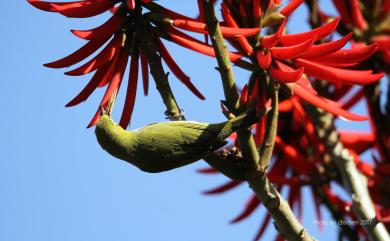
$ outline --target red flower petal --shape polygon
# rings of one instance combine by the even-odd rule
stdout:
[[[77,6],[72,8],[69,8],[58,11],[61,14],[68,17],[81,18],[83,18],[95,16],[100,14],[108,10],[115,5],[115,1],[109,0],[96,0],[89,3],[91,4],[81,6]]]
[[[278,108],[280,113],[281,112],[288,112],[292,111],[293,107],[293,106],[292,102],[288,99],[280,102]]]
[[[357,28],[365,30],[368,28],[367,22],[365,20],[362,13],[361,8],[360,10],[359,0],[350,0],[352,17],[354,24]]]
[[[332,67],[317,63],[301,59],[297,59],[295,62],[297,67],[304,67],[307,74],[322,80],[326,80],[333,83],[344,84],[356,84],[363,85],[373,83],[377,81],[383,77],[383,73],[377,74],[372,74],[372,70],[350,70]]]
[[[172,21],[173,26],[186,30],[205,34],[208,34],[208,32],[206,24],[199,22],[187,20],[180,19],[176,19]],[[220,28],[223,36],[228,37],[249,36],[256,34],[260,31],[260,28],[243,28],[229,27],[221,26]]]
[[[350,24],[352,22],[349,9],[348,9],[346,5],[346,1],[344,0],[333,0],[333,2],[341,17],[343,22],[346,24]]]
[[[288,5],[287,5],[279,12],[283,15],[287,17],[297,8],[305,1],[303,0],[291,0]]]
[[[107,38],[112,35],[115,31],[117,31],[121,23],[122,17],[122,16],[118,14],[114,14],[110,19],[100,26],[93,29],[87,30],[71,30],[71,32],[77,36],[77,37],[88,40],[96,39]]]
[[[190,80],[190,79],[181,69],[177,64],[168,51],[165,46],[159,38],[155,38],[160,50],[161,55],[164,60],[177,78],[200,99],[204,100],[205,98],[202,94],[193,84]]]
[[[314,36],[316,36],[315,40],[317,41],[323,38],[333,32],[336,28],[339,22],[339,16],[332,21],[322,26],[312,30],[303,33],[291,34],[284,35],[280,37],[279,42],[280,43],[285,46],[295,45],[300,43]]]
[[[253,0],[252,2],[253,6],[252,4],[253,10],[252,9],[253,13],[253,17],[255,18],[255,22],[258,23],[259,23],[262,13],[260,3],[261,0]]]
[[[340,211],[344,214],[348,214],[348,211],[346,210],[350,210],[350,204],[346,202],[337,196],[330,188],[325,186],[324,189],[326,195],[330,202],[337,206]]]
[[[240,99],[239,100],[241,105],[243,106],[247,106],[248,103],[249,105],[248,100],[248,86],[246,83],[242,90],[240,95]]]
[[[115,64],[115,68],[113,72],[112,78],[109,81],[109,83],[106,91],[103,97],[101,102],[101,106],[105,106],[115,92],[118,92],[121,84],[128,60],[129,57],[126,50],[121,50],[117,57],[116,56],[117,59]]]
[[[261,202],[257,196],[253,195],[252,196],[247,202],[243,211],[236,217],[232,220],[229,222],[232,224],[239,222],[243,220],[248,217],[249,217],[249,215],[253,213],[255,209],[259,206]]]
[[[56,12],[67,9],[92,4],[95,0],[76,1],[70,2],[49,2],[37,0],[28,0],[29,3],[35,7],[41,10],[46,11],[52,12]]]
[[[203,5],[203,1],[201,0],[197,0],[197,2],[199,13],[199,19],[201,22],[205,22],[205,14]]]
[[[95,16],[104,12],[108,10],[115,5],[115,1],[107,0],[92,0],[69,2],[47,2],[35,0],[28,0],[30,4],[42,10],[46,11],[57,12],[65,16],[69,17],[82,18]]]
[[[231,180],[226,183],[220,186],[210,190],[206,191],[203,192],[203,194],[209,195],[213,194],[217,194],[225,192],[232,189],[237,186],[241,184],[242,182],[243,181],[235,180]]]
[[[142,53],[140,56],[141,63],[142,75],[143,83],[143,87],[144,95],[146,96],[148,95],[149,83],[149,76],[148,63],[146,58]]]
[[[315,59],[316,62],[326,63],[328,65],[332,65],[343,66],[346,64],[351,64],[358,63],[365,60],[370,57],[370,56],[376,52],[377,48],[376,44],[366,46],[362,47],[358,47],[350,49],[344,49],[338,50],[338,51],[325,56],[317,57]]]
[[[304,68],[301,68],[297,70],[290,71],[280,70],[282,69],[271,68],[269,71],[270,76],[277,81],[283,83],[289,83],[294,82],[301,78],[302,75],[304,71]]]
[[[83,65],[73,70],[64,73],[67,75],[75,76],[82,75],[89,73],[93,71],[108,62],[113,59],[113,58],[117,53],[121,47],[122,40],[122,36],[118,35],[117,34],[103,50],[92,59]]]
[[[315,36],[299,44],[286,47],[274,47],[270,49],[272,57],[276,59],[282,60],[287,59],[295,58],[308,51],[313,46],[315,38]]]
[[[271,64],[272,60],[272,58],[270,53],[268,50],[266,54],[264,54],[264,52],[260,50],[259,49],[256,53],[256,56],[257,62],[261,68],[266,69],[268,69]]]
[[[170,35],[173,41],[184,47],[195,51],[215,58],[215,54],[214,49],[212,46],[204,44],[193,38],[189,36],[182,34],[180,34],[184,36],[180,36],[171,32]],[[229,57],[232,62],[236,62],[244,56],[242,54],[234,52],[228,52]],[[182,37],[185,36],[187,37]]]
[[[113,6],[112,9],[111,7],[109,11],[114,14],[117,12],[120,7],[120,5],[116,5],[118,6]]]
[[[337,116],[341,116],[349,120],[360,121],[368,120],[368,117],[351,113],[339,107],[331,102],[327,99],[319,96],[317,96],[304,89],[300,86],[294,83],[290,85],[292,85],[294,93],[295,94],[304,100],[315,106],[319,107],[320,108]]]
[[[125,128],[129,125],[134,107],[136,97],[136,93],[138,78],[138,70],[139,66],[138,61],[138,56],[136,57],[132,57],[130,67],[128,83],[126,96],[125,103],[123,109],[121,118],[119,124],[122,128],[127,129]]]
[[[390,65],[390,50],[388,51],[386,51],[382,53],[381,58],[386,64]]]
[[[332,95],[332,99],[338,101],[345,96],[346,96],[349,91],[351,91],[354,86],[350,85],[342,85],[340,86],[333,91]]]
[[[347,131],[341,131],[339,132],[340,136],[340,139],[343,144],[346,148],[351,149],[358,153],[360,153],[366,150],[374,145],[375,141],[375,137],[373,133],[369,132],[365,132]]]
[[[359,101],[362,100],[365,95],[365,93],[364,88],[362,88],[352,96],[346,101],[343,103],[342,108],[345,109],[349,109],[353,106]]]
[[[362,161],[357,153],[351,150],[349,150],[359,171],[364,175],[368,177],[372,177],[374,174],[375,173],[374,168],[372,164],[366,163]]]
[[[323,151],[322,147],[322,143],[318,140],[315,128],[309,117],[307,113],[304,109],[299,99],[299,97],[295,96],[292,98],[290,98],[292,105],[293,103],[294,112],[292,113],[296,114],[300,121],[299,121],[305,132],[307,136],[310,140],[313,146],[316,146],[317,150],[315,154],[316,155]]]
[[[216,174],[220,172],[216,169],[211,167],[207,167],[205,168],[201,168],[197,170],[198,173],[207,174]]]
[[[203,5],[203,1],[201,0],[197,0],[197,3],[199,12],[199,16],[198,18],[201,22],[205,22],[205,14]],[[208,38],[207,34],[204,34],[205,43],[208,43]]]
[[[315,58],[321,56],[327,55],[331,53],[335,52],[340,49],[349,41],[353,34],[354,33],[349,33],[349,34],[338,40],[327,43],[316,45],[315,45],[309,49],[306,53],[304,53],[299,57],[304,58]]]
[[[296,171],[301,174],[305,174],[306,175],[311,173],[311,168],[312,163],[311,163],[300,153],[293,147],[289,145],[285,144],[279,136],[278,135],[275,139],[275,148],[283,153],[284,153],[286,162]]]
[[[237,24],[226,5],[223,2],[221,5],[222,13],[222,15],[226,24],[230,26],[235,28],[239,28],[238,24]],[[237,38],[242,48],[246,55],[250,56],[253,52],[253,48],[252,47],[246,38],[242,36],[238,36]]]
[[[89,128],[95,125],[96,125],[100,118],[101,114],[101,107],[99,107],[95,114],[88,125],[87,128]]]
[[[271,218],[270,214],[267,214],[265,218],[263,220],[258,232],[253,240],[256,241],[258,241],[264,233],[264,232],[266,229],[271,219]]]
[[[317,95],[317,93],[312,87],[310,80],[305,77],[306,76],[301,75],[301,77],[296,80],[296,83],[300,85],[301,87],[310,92],[316,95]],[[279,61],[276,61],[277,67],[281,70],[285,71],[286,72],[291,72],[296,71],[295,69]]]
[[[315,205],[314,205],[316,213],[316,220],[323,220],[322,216],[321,207],[320,209],[321,203],[321,202],[317,196],[315,191],[313,186],[311,189],[311,191],[312,197]],[[323,229],[323,225],[322,222],[317,222],[318,227],[321,231]]]
[[[127,7],[132,10],[134,9],[136,4],[135,1],[136,0],[127,0]]]
[[[381,51],[385,51],[390,50],[390,36],[384,35],[380,36],[374,36],[372,39],[373,42],[377,43],[378,49]]]
[[[265,48],[269,49],[275,46],[278,42],[280,38],[281,37],[286,24],[286,21],[285,18],[279,27],[276,33],[272,35],[266,36],[264,36],[261,40],[261,45]]]
[[[110,36],[106,36],[106,38],[92,40],[87,43],[82,47],[76,51],[69,55],[61,59],[48,63],[44,64],[45,67],[54,68],[61,68],[68,67],[72,65],[76,64],[83,60],[89,56],[97,50],[108,40]]]

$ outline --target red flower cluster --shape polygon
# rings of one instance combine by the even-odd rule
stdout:
[[[227,1],[221,4],[223,20],[221,30],[223,35],[239,52],[229,52],[230,59],[235,63],[243,58],[257,59],[253,64],[262,69],[278,82],[287,84],[296,95],[305,100],[336,115],[352,120],[364,120],[365,117],[347,112],[341,109],[336,105],[330,105],[329,100],[318,96],[305,75],[328,81],[335,84],[356,84],[363,85],[375,82],[383,76],[382,74],[373,74],[371,70],[353,70],[349,68],[372,55],[376,50],[375,45],[350,49],[341,49],[351,37],[351,33],[337,41],[315,44],[334,31],[339,21],[338,18],[318,28],[304,33],[294,34],[284,34],[286,19],[303,1],[297,0],[291,2],[279,12],[274,9],[280,5],[280,1],[250,1],[240,3],[238,12],[234,1]],[[111,98],[115,99],[125,72],[129,54],[133,57],[125,105],[120,123],[124,127],[128,126],[134,104],[137,84],[138,68],[138,59],[141,59],[142,74],[145,95],[148,91],[148,59],[137,46],[136,31],[131,26],[135,25],[135,1],[118,2],[111,0],[89,0],[73,2],[46,2],[35,0],[28,0],[32,5],[42,10],[56,12],[68,17],[82,18],[95,16],[111,9],[114,13],[110,19],[99,27],[88,30],[71,30],[76,36],[88,41],[83,47],[66,57],[57,61],[44,65],[53,68],[62,68],[74,65],[87,58],[107,42],[105,48],[88,62],[73,70],[65,72],[69,75],[83,75],[96,71],[88,85],[73,99],[65,106],[74,106],[86,100],[96,88],[108,85],[106,92],[94,117],[89,126],[95,125],[99,117],[100,108],[108,108]],[[190,18],[153,3],[152,11],[147,14],[150,22],[159,26],[160,35],[182,46],[210,56],[215,56],[213,47],[198,40],[177,29],[182,29],[204,34],[208,34],[205,23],[201,22],[205,15],[201,7],[199,19]],[[175,75],[195,94],[200,98],[204,98],[176,63],[163,44],[158,36],[154,39],[159,49],[159,53]],[[260,27],[277,24],[281,22],[275,34],[258,37],[258,42],[250,43],[250,36],[259,35]],[[163,13],[169,19],[169,26],[162,24],[167,18],[160,18]],[[140,1],[141,5],[147,7],[151,1]],[[259,27],[259,18],[263,20],[263,25]],[[198,5],[202,6],[202,1],[198,1]]]
[[[342,49],[351,38],[352,33],[336,41],[314,44],[334,32],[339,22],[339,17],[320,27],[307,32],[295,34],[283,34],[285,29],[286,17],[304,1],[292,1],[279,12],[271,11],[281,3],[270,1],[269,8],[263,10],[258,6],[254,6],[261,1],[240,2],[240,11],[237,10],[235,1],[226,1],[221,4],[223,20],[221,24],[222,34],[239,52],[229,52],[229,56],[232,62],[238,62],[244,58],[257,59],[252,64],[262,69],[278,82],[287,84],[296,95],[308,102],[334,114],[350,120],[366,120],[366,117],[347,112],[327,99],[319,96],[311,86],[308,76],[327,81],[337,85],[345,84],[352,85],[366,85],[377,81],[383,77],[383,73],[373,74],[372,70],[365,70],[351,69],[351,67],[370,57],[377,49],[376,45],[372,45],[348,49]],[[175,29],[171,28],[167,30],[170,39],[179,45],[209,56],[215,57],[213,47],[191,37]],[[182,16],[177,17],[181,17],[169,21],[173,27],[199,33],[207,34],[207,29],[204,23]],[[270,24],[281,23],[274,34],[260,37],[258,42],[250,43],[250,37],[259,32],[258,19],[263,18],[267,22],[276,17]],[[266,12],[265,17],[260,13]]]
[[[340,30],[345,31],[353,31],[357,33],[357,41],[367,41],[377,44],[380,55],[382,59],[385,63],[390,64],[390,20],[389,16],[390,12],[390,1],[386,0],[382,2],[365,0],[361,1],[357,0],[332,0],[337,9],[341,17],[342,23]]]
[[[275,142],[273,161],[268,173],[269,178],[279,191],[287,187],[289,191],[287,197],[290,206],[295,208],[298,218],[302,218],[302,208],[303,204],[301,189],[306,186],[311,187],[318,220],[323,220],[319,206],[327,202],[333,204],[334,211],[346,219],[358,220],[351,210],[351,203],[339,197],[334,189],[333,178],[330,174],[332,167],[323,141],[318,138],[314,125],[305,107],[305,101],[335,115],[351,120],[365,120],[369,117],[357,115],[347,111],[364,98],[364,88],[352,89],[353,85],[365,85],[374,83],[383,77],[382,73],[376,74],[369,70],[361,70],[360,62],[369,59],[378,49],[378,44],[354,46],[350,49],[341,49],[352,39],[353,33],[348,33],[339,40],[330,41],[328,37],[339,27],[340,18],[335,18],[321,26],[307,32],[295,34],[284,34],[287,17],[304,1],[292,1],[279,12],[274,10],[281,3],[271,1],[258,11],[253,11],[252,5],[263,1],[223,1],[221,7],[224,20],[221,25],[238,28],[259,26],[259,18],[268,19],[262,13],[273,17],[274,21],[273,34],[259,37],[258,40],[252,37],[238,36],[224,36],[238,51],[234,56],[240,54],[254,65],[276,81],[289,87],[293,91],[293,96],[281,92],[282,101],[279,105],[280,116],[278,124],[278,135]],[[361,132],[339,131],[340,141],[353,157],[357,168],[368,180],[371,195],[376,206],[378,220],[388,225],[390,208],[386,203],[389,198],[383,193],[389,193],[385,184],[390,173],[386,163],[378,161],[372,164],[361,159],[360,155],[367,151],[377,152],[376,136],[370,132]],[[256,77],[251,91],[245,86],[241,94],[241,103],[255,101],[264,103],[264,89],[258,91],[262,78]],[[244,210],[230,222],[236,223],[248,218],[261,203],[257,195],[251,195],[246,204]],[[235,188],[244,181],[231,180],[204,193],[209,195],[223,193]],[[321,97],[312,86],[314,81],[327,80],[329,92],[328,98]],[[265,121],[261,120],[255,127],[254,137],[257,145],[261,145],[265,130]],[[270,221],[271,217],[267,212],[254,239],[259,240]],[[205,168],[198,171],[205,174],[219,173],[214,168]],[[358,225],[349,227],[356,230],[356,235],[364,233],[362,227]],[[228,147],[223,150],[221,154],[237,155]],[[239,149],[238,140],[234,134],[233,139],[234,150]],[[240,60],[230,57],[235,64]],[[279,235],[276,240],[284,240]],[[279,22],[279,27],[274,27]]]
[[[88,41],[85,45],[71,54],[59,60],[43,65],[52,68],[63,68],[75,65],[86,59],[93,54],[100,48],[105,45],[105,47],[91,59],[84,64],[72,70],[65,72],[66,75],[77,76],[84,75],[95,71],[94,75],[82,91],[66,105],[67,107],[74,106],[84,101],[98,88],[107,86],[106,91],[96,112],[88,127],[94,126],[99,119],[102,108],[109,112],[112,104],[115,101],[116,95],[119,91],[129,58],[131,55],[131,61],[126,95],[126,99],[121,118],[120,125],[125,129],[130,121],[135,101],[140,61],[142,73],[144,94],[147,95],[149,83],[148,74],[148,68],[151,60],[143,52],[139,45],[139,39],[136,27],[137,17],[143,18],[140,11],[137,11],[135,1],[133,0],[122,1],[110,0],[85,0],[73,2],[48,2],[36,0],[28,0],[30,4],[39,9],[51,12],[56,12],[67,17],[76,18],[85,18],[95,16],[103,13],[109,11],[113,12],[113,16],[100,26],[93,29],[85,30],[72,30],[73,34],[82,39]],[[204,97],[192,83],[189,78],[180,68],[174,60],[159,37],[155,36],[153,40],[158,47],[158,53],[166,63],[179,80],[185,85],[200,99],[204,99]],[[165,14],[176,16],[180,15],[165,8],[153,2],[153,7]],[[152,4],[150,0],[142,0],[139,7],[147,7]]]

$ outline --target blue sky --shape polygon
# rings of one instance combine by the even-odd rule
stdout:
[[[98,25],[107,19],[108,14],[91,19],[69,19],[53,13],[41,12],[21,0],[16,1],[0,1],[0,6],[3,11],[0,23],[2,33],[0,63],[2,76],[0,83],[2,110],[0,121],[2,139],[0,143],[2,155],[0,162],[0,241],[72,241],[91,240],[98,241],[109,240],[122,241],[126,240],[149,241],[197,241],[201,240],[248,241],[253,238],[262,219],[263,209],[257,211],[247,220],[237,225],[229,225],[228,221],[240,212],[250,193],[249,188],[245,185],[227,194],[215,197],[204,197],[201,192],[228,180],[221,176],[204,176],[197,174],[195,170],[206,165],[201,161],[192,165],[162,174],[146,174],[122,161],[115,159],[102,150],[97,143],[92,129],[85,129],[103,94],[102,89],[86,102],[71,109],[63,107],[87,82],[91,76],[76,78],[63,75],[61,70],[45,69],[42,64],[63,57],[81,46],[83,42],[70,34],[69,29],[87,29]],[[217,65],[214,60],[168,44],[175,58],[206,97],[206,101],[199,101],[171,75],[172,87],[181,106],[185,111],[187,119],[209,122],[223,121],[224,117],[220,112],[219,101],[223,96],[218,74],[213,68]],[[131,128],[137,128],[150,123],[164,121],[164,107],[152,83],[149,97],[144,97],[139,89]],[[334,237],[336,228],[329,226],[320,234],[312,223],[314,218],[311,198],[305,194],[304,206],[305,210],[304,222],[312,234],[324,240]],[[297,20],[290,25],[296,32],[306,29],[305,6],[296,13]],[[190,15],[195,13],[188,4],[182,1],[161,1]],[[249,75],[243,71],[237,71],[237,81],[243,84]],[[271,226],[263,240],[270,240],[274,232]],[[120,110],[124,100],[122,92],[116,108]],[[115,111],[113,116],[118,119],[119,113]],[[358,123],[357,128],[367,124]]]

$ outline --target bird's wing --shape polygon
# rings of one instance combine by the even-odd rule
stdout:
[[[205,123],[182,121],[176,121],[174,122],[165,122],[147,126],[141,129],[142,130],[137,136],[142,137],[144,132],[148,134],[148,138],[153,140],[153,145],[161,146],[165,152],[166,150],[168,155],[173,155],[178,156],[188,154],[203,153],[215,148],[212,147],[216,145],[219,147],[223,144],[216,138],[222,129],[216,126]],[[216,144],[217,141],[220,144]]]

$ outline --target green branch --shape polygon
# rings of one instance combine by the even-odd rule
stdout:
[[[272,95],[272,107],[270,112],[267,118],[267,124],[265,132],[264,140],[259,149],[259,157],[260,155],[259,168],[264,172],[266,172],[274,149],[275,139],[277,134],[278,114],[279,116],[278,110],[278,106],[279,84],[271,82],[271,88],[270,88]]]
[[[276,226],[281,235],[288,240],[293,241],[312,241],[313,239],[302,226],[296,218],[288,204],[280,195],[274,187],[269,181],[264,170],[258,168],[259,156],[252,134],[249,130],[239,131],[238,135],[242,152],[243,158],[251,163],[250,170],[247,175],[246,179],[252,189],[260,199],[275,221]],[[239,99],[235,84],[234,75],[231,65],[230,59],[228,58],[226,45],[225,45],[215,13],[212,1],[208,0],[203,0],[203,5],[206,17],[206,23],[215,52],[223,85],[228,109],[236,115],[239,111]]]
[[[232,69],[232,65],[227,52],[227,47],[222,36],[218,21],[215,15],[213,3],[209,1],[203,1],[205,10],[206,19],[206,23],[208,30],[210,34],[211,41],[215,51],[216,57],[218,64],[218,68],[222,81],[224,93],[226,100],[226,104],[228,108],[234,115],[238,115],[242,110],[239,109],[239,97],[235,81],[234,73]],[[256,149],[256,145],[252,136],[250,130],[239,130],[238,133],[239,142],[242,144],[241,148],[244,158],[250,162],[250,166],[255,167],[259,161],[259,157]]]
[[[376,219],[376,214],[373,203],[369,194],[366,177],[361,174],[355,165],[353,157],[340,141],[338,133],[334,124],[334,120],[333,115],[311,105],[307,104],[306,107],[311,118],[315,125],[318,136],[324,143],[331,160],[335,163],[342,179],[344,188],[350,193],[352,200],[352,207],[355,214],[359,220],[363,221],[366,224],[362,226],[372,241],[389,241],[390,238],[385,226]]]

